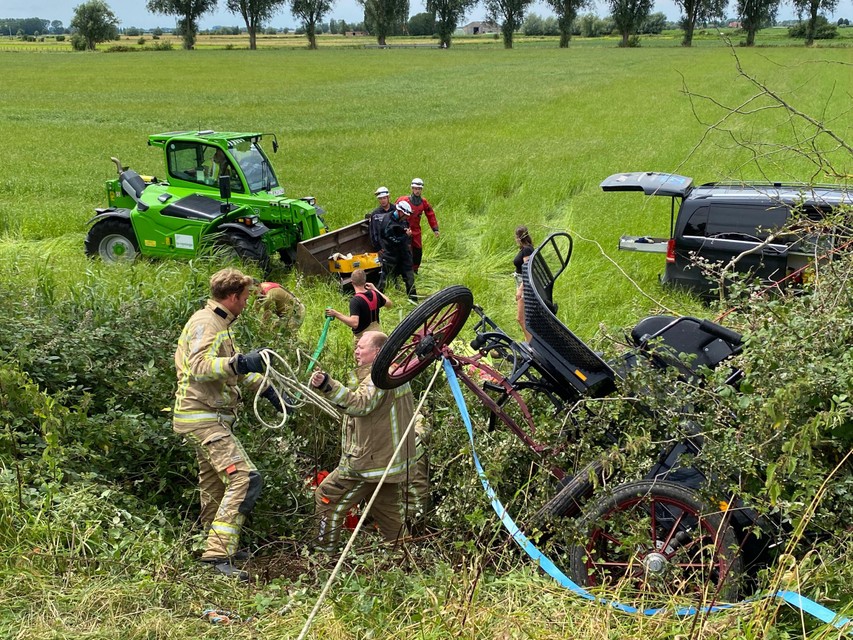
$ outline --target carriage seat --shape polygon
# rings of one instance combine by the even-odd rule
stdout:
[[[531,256],[522,269],[524,310],[526,327],[531,336],[529,345],[537,360],[551,375],[571,386],[578,394],[599,397],[607,395],[615,389],[615,374],[611,367],[565,326],[555,315],[556,307],[552,299],[554,283],[567,265],[571,251],[571,239],[567,234],[557,233],[549,237]]]
[[[664,366],[675,366],[686,373],[695,373],[702,365],[713,369],[721,362],[742,350],[742,335],[710,321],[689,317],[677,317],[661,315],[645,318],[636,325],[631,332],[631,339],[636,346],[651,353],[657,363]]]

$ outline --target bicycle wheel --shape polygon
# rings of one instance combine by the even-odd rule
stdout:
[[[442,348],[451,342],[462,329],[470,314],[473,304],[473,296],[470,290],[460,285],[452,285],[432,295],[414,309],[394,330],[376,357],[371,373],[374,384],[381,389],[393,389],[411,380],[440,357]]]
[[[575,582],[587,586],[606,586],[637,597],[644,607],[672,606],[674,598],[684,597],[693,603],[728,602],[737,598],[742,566],[736,536],[721,512],[711,512],[695,492],[683,486],[668,482],[640,481],[621,485],[590,508],[579,524],[579,531],[586,536],[586,543],[572,547],[570,554],[570,570]]]

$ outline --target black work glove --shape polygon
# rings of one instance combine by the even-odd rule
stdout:
[[[265,365],[261,353],[267,349],[255,349],[246,354],[238,354],[234,366],[236,373],[240,375],[244,375],[251,372],[262,373],[265,371]]]
[[[284,409],[278,395],[273,387],[269,386],[261,395],[263,397],[271,403],[278,413],[283,413]]]

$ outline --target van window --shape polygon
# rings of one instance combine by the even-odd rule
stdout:
[[[775,207],[716,204],[712,206],[709,213],[705,236],[709,237],[750,238],[765,239],[774,231],[784,226],[788,217],[788,208],[779,206]]]
[[[697,209],[690,217],[686,224],[684,231],[684,236],[694,236],[705,237],[708,221],[709,209],[708,205]]]

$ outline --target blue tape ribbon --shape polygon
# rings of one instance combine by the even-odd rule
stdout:
[[[605,604],[626,613],[650,616],[670,610],[666,608],[654,608],[640,609],[612,600],[595,596],[574,582],[529,540],[519,528],[500,501],[489,483],[476,451],[471,420],[457,377],[449,361],[445,358],[443,364],[450,388],[455,399],[469,437],[474,464],[481,482],[495,512],[514,541],[534,560],[538,566],[562,586],[581,598]],[[850,619],[844,617],[796,592],[788,591],[779,591],[774,594],[768,594],[761,597],[772,597],[783,600],[798,609],[814,617],[839,629],[850,623]],[[734,603],[700,607],[682,607],[673,612],[678,616],[687,616],[704,613],[728,610],[742,603]]]

